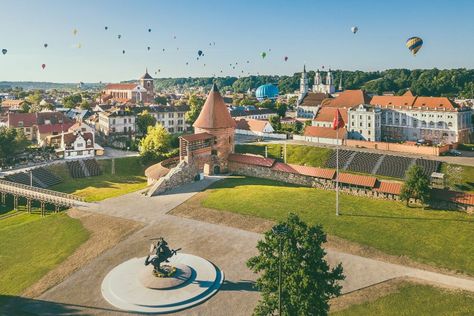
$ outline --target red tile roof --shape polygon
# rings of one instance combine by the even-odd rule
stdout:
[[[129,83],[121,83],[117,84],[110,84],[106,85],[104,89],[107,90],[131,90],[135,89],[138,85],[139,84]]]
[[[337,135],[337,131],[330,127],[307,126],[304,131],[304,136],[311,137],[315,137],[332,139],[336,139]],[[347,129],[343,128],[339,130],[339,139],[343,139],[343,138],[346,134],[346,130]]]
[[[321,122],[333,122],[336,111],[336,108],[328,107],[321,107],[317,113],[314,119],[314,121]],[[348,117],[347,109],[342,108],[338,110],[341,114],[343,120],[347,125]]]
[[[43,134],[46,133],[56,133],[67,132],[69,128],[73,126],[75,124],[71,122],[68,123],[58,124],[38,125],[38,129],[39,133]]]
[[[229,155],[228,160],[232,162],[240,163],[245,164],[256,165],[266,167],[272,167],[275,162],[275,159],[261,157],[259,156],[250,155],[246,154],[235,154],[235,153]]]
[[[327,179],[333,179],[335,174],[335,170],[322,168],[313,167],[297,165],[281,163],[280,162],[276,162],[271,169],[277,171],[285,172],[304,175],[318,178]]]
[[[328,94],[324,93],[320,93],[308,92],[299,105],[302,106],[319,106],[322,102],[324,100],[328,98],[333,98]]]
[[[226,128],[235,128],[236,124],[232,118],[222,97],[218,90],[216,85],[214,84],[198,117],[193,126],[199,128],[205,129]]]
[[[414,96],[409,90],[404,95],[400,96],[374,96],[369,104],[387,108],[388,107],[410,108],[423,109],[454,111],[458,110],[458,105],[453,102],[445,97],[418,97]]]
[[[265,127],[269,124],[271,124],[267,121],[262,120],[248,119],[242,118],[238,120],[234,120],[236,121],[236,129],[245,130],[256,132],[264,132]]]
[[[442,200],[446,200],[454,203],[468,205],[474,205],[474,194],[452,191],[437,189],[432,189],[432,195],[435,199]]]
[[[196,133],[198,134],[193,134],[183,135],[179,137],[189,142],[191,142],[200,140],[204,140],[214,138],[214,136],[210,134],[206,133]]]
[[[30,127],[36,124],[37,120],[37,117],[35,113],[9,113],[8,116],[8,126],[11,127],[15,127],[15,128],[19,127],[19,123],[22,122],[22,127]]]
[[[350,108],[357,105],[362,104],[369,104],[371,98],[362,90],[345,90],[339,94],[336,98],[332,99],[326,99],[322,102],[322,106],[342,108]]]
[[[374,189],[374,190],[382,193],[386,193],[390,194],[399,195],[401,191],[402,185],[402,183],[395,182],[379,181]]]
[[[373,177],[346,173],[340,173],[339,176],[339,182],[341,183],[360,186],[368,187],[372,188],[376,185],[377,178]]]

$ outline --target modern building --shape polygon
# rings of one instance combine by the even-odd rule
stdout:
[[[136,118],[135,114],[131,111],[126,109],[118,108],[112,108],[111,110],[103,112],[98,113],[99,118],[98,127],[98,132],[105,136],[116,135],[134,135],[136,130]]]
[[[157,123],[161,125],[166,128],[169,133],[181,133],[187,131],[189,126],[190,125],[186,124],[185,115],[189,110],[189,105],[154,105],[147,108],[148,112],[155,117]]]

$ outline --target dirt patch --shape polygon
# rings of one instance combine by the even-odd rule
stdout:
[[[202,192],[195,195],[182,204],[170,211],[169,214],[185,218],[193,219],[210,223],[222,225],[258,233],[262,233],[270,229],[276,223],[273,221],[256,217],[243,215],[225,211],[220,211],[202,207],[200,202],[207,196],[208,192]]]
[[[201,203],[207,196],[209,192],[205,191],[197,194],[168,213],[169,214],[181,217],[193,219],[210,223],[223,225],[240,229],[258,233],[263,233],[271,228],[276,223],[274,221],[257,217],[201,207]],[[327,242],[324,246],[326,248],[364,257],[425,270],[435,272],[456,276],[472,277],[470,275],[417,262],[405,256],[400,256],[390,255],[371,247],[343,239],[333,235],[327,235]]]
[[[84,227],[90,232],[90,238],[83,244],[70,256],[63,262],[54,269],[50,271],[37,282],[24,291],[23,296],[32,298],[40,295],[50,288],[64,281],[66,278],[106,250],[113,247],[127,236],[142,227],[140,223],[128,220],[72,209],[67,212],[70,217],[79,219]]]

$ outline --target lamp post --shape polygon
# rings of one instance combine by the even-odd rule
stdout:
[[[282,254],[282,240],[284,236],[287,232],[288,230],[286,226],[282,225],[277,225],[272,228],[272,232],[279,238],[279,255],[278,259],[279,263],[278,288],[278,301],[279,299],[278,315],[281,316],[282,307],[281,300],[282,291],[281,282],[281,278],[282,262],[281,258]]]

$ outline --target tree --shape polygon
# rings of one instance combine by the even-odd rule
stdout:
[[[447,164],[446,173],[445,171],[446,180],[446,184],[450,189],[454,190],[458,189],[458,186],[460,186],[462,182],[462,178],[463,168],[462,166],[458,166]]]
[[[23,152],[28,145],[28,142],[22,130],[13,128],[1,127],[0,130],[0,158],[4,161],[8,161],[12,158],[19,153]]]
[[[280,102],[276,102],[275,107],[276,105],[277,114],[281,117],[285,117],[288,106],[287,104]]]
[[[296,121],[294,125],[294,129],[293,129],[296,134],[301,134],[304,129],[303,128],[303,123],[299,122],[301,121]]]
[[[137,116],[137,126],[138,130],[142,135],[146,135],[149,126],[153,126],[156,124],[156,120],[154,116],[150,114],[147,110],[145,110]]]
[[[160,160],[167,157],[169,155],[171,147],[170,145],[171,137],[167,130],[160,124],[156,124],[155,126],[149,126],[147,131],[147,135],[140,142],[140,155],[144,161],[153,161]]]
[[[187,124],[192,125],[195,121],[199,115],[204,104],[204,100],[195,95],[192,95],[189,100],[190,109],[185,115],[185,119]]]
[[[424,173],[422,168],[418,165],[414,165],[410,167],[406,173],[406,178],[401,190],[400,196],[401,200],[405,200],[408,205],[411,198],[419,200],[424,204],[429,200],[430,194],[429,179]]]
[[[155,103],[163,105],[166,105],[168,100],[167,99],[165,96],[161,96],[159,95],[155,97],[154,100]]]
[[[91,110],[92,108],[91,103],[86,100],[84,98],[80,104],[80,108],[84,110]]]
[[[329,308],[329,299],[340,295],[342,287],[337,282],[344,279],[343,270],[341,263],[331,270],[325,258],[326,253],[321,245],[327,241],[326,236],[320,225],[312,226],[306,225],[297,215],[290,213],[284,222],[279,222],[274,229],[266,232],[263,239],[258,242],[257,247],[259,254],[249,259],[247,265],[253,272],[260,274],[255,284],[261,292],[261,299],[254,311],[254,315],[274,315],[278,309],[279,301],[278,289],[279,271],[279,264],[281,259],[281,302],[283,315],[327,315]],[[284,234],[278,234],[278,230]]]
[[[281,125],[280,116],[276,115],[273,115],[269,117],[269,121],[275,131],[280,131],[281,129]]]

